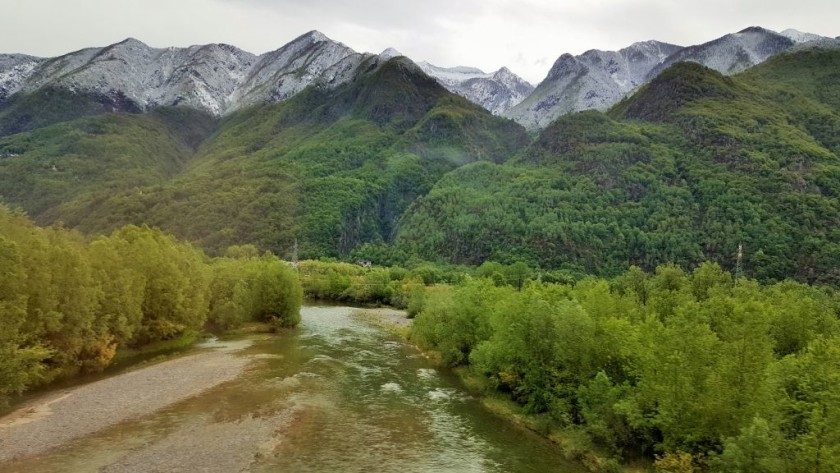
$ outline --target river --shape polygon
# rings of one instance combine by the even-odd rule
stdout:
[[[212,344],[205,350],[221,350],[249,360],[247,367],[238,377],[187,399],[139,417],[132,418],[37,455],[16,458],[0,466],[0,472],[119,471],[381,472],[579,472],[582,468],[565,460],[552,443],[491,413],[463,390],[454,374],[439,369],[420,352],[393,335],[352,315],[355,309],[344,307],[303,307],[301,326],[282,335]]]

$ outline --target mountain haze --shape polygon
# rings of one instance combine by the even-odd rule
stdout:
[[[781,280],[790,277],[813,282],[838,283],[840,262],[840,111],[840,49],[814,46],[782,53],[745,72],[730,76],[693,62],[676,63],[607,113],[589,111],[563,116],[541,132],[529,147],[505,164],[477,163],[462,167],[444,177],[408,210],[397,232],[396,245],[408,253],[466,264],[479,264],[486,260],[527,262],[584,274],[618,274],[630,265],[651,269],[666,261],[688,267],[710,259],[734,271],[739,243],[744,247],[743,267],[750,276],[765,280]]]

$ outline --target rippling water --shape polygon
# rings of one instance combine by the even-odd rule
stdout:
[[[439,372],[421,353],[380,330],[349,316],[352,309],[331,307],[309,307],[304,309],[302,326],[284,363],[277,363],[278,379],[299,379],[300,384],[293,396],[302,404],[311,403],[303,428],[292,430],[276,456],[264,465],[261,471],[294,471],[311,472],[334,471],[467,472],[539,472],[576,470],[559,456],[556,447],[540,437],[516,427],[488,412],[461,389],[451,374]]]
[[[342,307],[303,307],[300,328],[277,337],[265,337],[241,344],[225,344],[221,349],[238,349],[239,356],[253,357],[253,366],[239,379],[142,419],[114,427],[51,453],[19,464],[19,471],[172,471],[175,464],[183,471],[334,472],[578,472],[581,468],[564,460],[553,444],[488,412],[462,389],[454,376],[437,368],[419,352],[386,332],[351,316],[354,309]]]

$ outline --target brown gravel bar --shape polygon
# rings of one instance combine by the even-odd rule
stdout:
[[[126,420],[149,414],[235,378],[243,371],[250,359],[222,351],[208,351],[167,361],[85,385],[57,392],[35,400],[0,419],[0,463],[13,459],[42,453],[104,429]]]

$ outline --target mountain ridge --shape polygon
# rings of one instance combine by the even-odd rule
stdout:
[[[256,55],[227,44],[217,43],[184,47],[154,48],[132,37],[104,47],[89,47],[51,58],[41,58],[18,54],[0,54],[0,102],[18,93],[35,94],[48,89],[60,89],[75,93],[91,94],[102,97],[96,100],[116,104],[131,102],[125,111],[147,111],[160,106],[185,105],[219,116],[250,106],[287,100],[309,86],[334,87],[349,81],[358,66],[375,54],[361,53],[313,29],[275,50]],[[488,74],[476,69],[457,86],[450,81],[438,81],[445,87],[497,114],[522,100],[534,87],[506,68]],[[381,60],[404,55],[392,47],[379,54]],[[421,66],[426,74],[432,70]]]
[[[753,26],[698,45],[683,47],[655,41],[638,42],[618,51],[589,50],[580,55],[563,54],[556,61],[546,77],[526,99],[503,114],[533,131],[543,129],[562,115],[590,109],[605,111],[642,86],[673,64],[683,61],[697,62],[725,74],[734,74],[750,68],[786,50],[816,42],[826,42],[840,46],[837,40],[791,29],[779,33],[763,28]],[[664,48],[667,54],[660,54]]]
[[[182,47],[154,48],[133,37],[104,47],[85,48],[53,58],[41,58],[19,54],[0,54],[0,107],[17,95],[49,94],[51,89],[81,95],[87,102],[79,110],[94,110],[140,112],[164,106],[186,105],[219,117],[250,106],[287,100],[311,85],[330,89],[351,81],[359,66],[377,55],[359,52],[314,30],[303,34],[277,49],[256,55],[227,44],[215,43]],[[779,33],[760,27],[750,27],[701,44],[685,47],[653,40],[638,42],[617,51],[589,50],[577,56],[566,54],[559,56],[543,81],[534,86],[504,67],[489,73],[473,67],[439,67],[426,62],[417,63],[424,73],[434,78],[449,91],[466,98],[497,115],[515,120],[532,131],[542,129],[561,115],[591,109],[604,111],[652,79],[671,64],[685,60],[697,62],[726,74],[736,73],[753,66],[782,51],[819,42],[829,45],[840,44],[838,40],[792,29]],[[0,131],[19,131],[46,121],[32,117],[11,125],[0,124]],[[399,51],[389,48],[379,54],[381,60],[403,55]]]
[[[507,67],[503,67],[491,73],[487,73],[478,68],[466,66],[458,66],[449,68],[436,66],[425,61],[417,63],[424,72],[435,79],[451,92],[458,94],[482,106],[493,114],[500,115],[518,104],[534,91],[534,86],[512,72]]]

